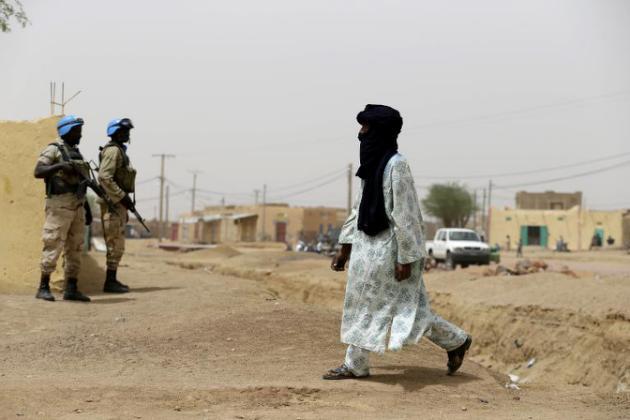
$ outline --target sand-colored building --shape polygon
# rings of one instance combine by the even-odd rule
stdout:
[[[570,250],[584,250],[589,249],[593,236],[597,235],[602,239],[602,243],[606,246],[606,239],[610,237],[615,240],[614,246],[625,246],[630,240],[630,219],[628,210],[600,211],[583,209],[579,206],[575,206],[567,210],[492,209],[490,223],[490,241],[494,243],[505,244],[509,234],[512,247],[516,246],[521,238],[524,246],[539,246],[553,249],[557,241],[561,238],[567,243]]]
[[[539,210],[567,210],[582,205],[582,192],[564,193],[552,191],[538,192],[531,192],[521,191],[516,193],[515,201],[516,201],[516,209]]]
[[[178,240],[191,243],[208,243],[270,241],[288,243],[294,245],[299,239],[309,242],[317,239],[319,235],[338,229],[345,220],[347,210],[338,208],[320,207],[291,207],[287,204],[281,203],[271,203],[264,206],[258,205],[209,206],[192,214],[183,215],[179,221],[179,229]]]

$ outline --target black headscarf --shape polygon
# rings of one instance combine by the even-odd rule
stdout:
[[[384,169],[388,162],[398,151],[397,137],[401,130],[403,121],[398,111],[385,105],[366,105],[365,109],[357,115],[357,120],[360,124],[369,126],[368,132],[359,134],[360,146],[360,166],[356,175],[364,181],[363,194],[359,209],[358,222],[358,229],[371,236],[376,235],[389,227],[389,222],[385,210],[383,186]]]

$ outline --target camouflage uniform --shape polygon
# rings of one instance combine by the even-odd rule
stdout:
[[[107,205],[99,199],[103,228],[107,249],[106,265],[108,270],[117,270],[125,249],[125,227],[128,220],[127,208],[120,203],[125,195],[134,192],[135,170],[131,165],[129,159],[123,146],[110,141],[100,152],[100,166],[98,178],[99,182],[107,194],[114,203],[117,213],[111,212]]]
[[[79,196],[73,192],[55,193],[54,186],[49,185],[55,182],[54,178],[71,187],[78,187],[80,180],[76,174],[68,174],[60,170],[47,180],[47,195],[45,209],[46,216],[42,235],[43,249],[40,266],[42,274],[50,274],[55,271],[58,260],[63,250],[64,254],[64,265],[65,278],[77,278],[80,270],[82,248],[84,237],[85,211],[84,206],[85,198]],[[64,160],[58,147],[54,145],[48,145],[40,155],[38,162],[47,165],[58,164]],[[69,146],[59,139],[56,143],[66,148],[73,160],[77,160],[80,155],[78,148]]]

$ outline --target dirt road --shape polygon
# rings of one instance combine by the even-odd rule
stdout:
[[[323,371],[340,363],[345,349],[338,341],[340,308],[305,304],[270,290],[265,282],[221,275],[204,270],[205,264],[175,264],[167,253],[153,252],[126,257],[121,273],[135,291],[123,296],[95,295],[92,304],[36,301],[31,295],[2,295],[0,310],[0,418],[109,419],[160,419],[197,418],[220,419],[423,418],[442,419],[475,418],[554,419],[558,418],[601,419],[630,417],[627,398],[595,394],[584,388],[538,385],[517,391],[505,390],[505,378],[473,362],[466,362],[458,377],[445,376],[446,354],[427,342],[397,353],[374,358],[373,376],[369,380],[330,382],[320,380]]]

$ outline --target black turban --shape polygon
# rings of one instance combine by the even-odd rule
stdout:
[[[398,111],[385,105],[366,105],[365,109],[357,115],[357,120],[360,124],[369,126],[368,131],[359,135],[360,143],[360,166],[356,175],[364,181],[362,200],[359,208],[358,229],[371,236],[376,235],[389,227],[389,222],[385,210],[383,186],[384,169],[389,161],[398,151],[397,137],[401,130],[403,121]]]

